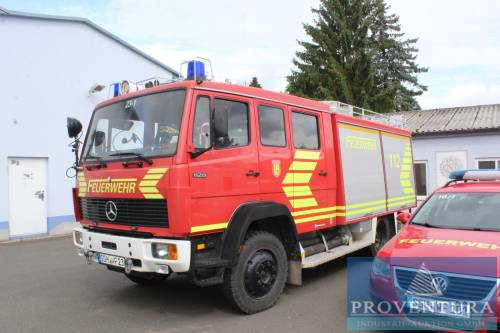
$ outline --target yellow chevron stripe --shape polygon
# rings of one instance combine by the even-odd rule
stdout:
[[[287,197],[293,197],[295,193],[295,195],[305,196],[308,195],[312,196],[313,195],[309,186],[284,186],[283,189]]]
[[[161,179],[164,175],[165,174],[146,174],[143,178],[143,180],[157,180]]]
[[[312,173],[300,173],[288,172],[285,177],[283,181],[283,184],[308,184],[312,176]]]
[[[144,197],[144,198],[149,199],[162,199],[164,198],[163,195],[158,193],[159,194],[149,194],[143,193]]]
[[[316,199],[313,197],[310,198],[294,199],[289,200],[293,208],[296,209],[300,208],[316,206],[318,205]]]
[[[403,157],[403,162],[401,163],[406,164],[412,164],[412,158],[405,157],[404,159]]]
[[[404,151],[404,156],[407,157],[412,157],[412,155],[410,151],[406,151],[405,153]]]
[[[225,229],[228,225],[227,221],[223,223],[214,224],[198,226],[191,227],[191,232],[198,232],[214,230],[221,229]]]
[[[140,182],[139,186],[142,187],[156,186],[158,184],[158,180],[145,180],[144,182],[144,180]]]
[[[410,177],[410,172],[400,172],[400,179],[409,179]]]
[[[140,191],[143,193],[159,193],[159,190],[155,187],[139,187]]]
[[[160,173],[164,173],[169,169],[167,168],[151,168],[153,169],[149,169],[147,173],[150,174]]]
[[[293,161],[289,169],[289,171],[312,171],[316,168],[317,164],[317,162],[307,162]]]
[[[295,153],[294,158],[295,159],[316,160],[318,160],[320,156],[320,152],[312,151],[297,150]]]

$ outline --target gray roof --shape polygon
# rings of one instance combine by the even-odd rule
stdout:
[[[170,72],[175,76],[179,77],[179,72],[166,65],[154,58],[128,43],[122,39],[106,30],[89,20],[84,18],[66,16],[54,15],[38,14],[8,10],[5,8],[0,6],[0,16],[7,15],[7,16],[23,18],[40,19],[44,20],[59,21],[82,23],[99,32],[119,43],[133,52],[134,52],[164,69]]]
[[[414,135],[422,135],[445,134],[490,131],[500,131],[500,104],[494,104],[490,105],[483,105],[460,107],[444,108],[392,113],[388,116],[402,116],[406,124],[406,128],[411,131]]]

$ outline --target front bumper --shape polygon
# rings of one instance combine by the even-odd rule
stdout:
[[[170,271],[180,273],[189,271],[191,258],[191,241],[185,240],[150,238],[146,239],[112,235],[103,233],[93,232],[83,228],[80,227],[73,229],[73,241],[76,247],[85,253],[94,252],[123,257],[126,259],[132,259],[134,263],[141,263],[133,266],[131,270],[141,272],[155,272],[167,265]],[[154,258],[152,252],[152,243],[169,244],[175,244],[177,247],[177,260],[169,260]],[[75,237],[75,230],[82,233],[83,244],[79,244]]]

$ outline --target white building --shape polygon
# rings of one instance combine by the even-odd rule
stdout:
[[[126,79],[133,82],[152,77],[172,78],[178,76],[177,72],[88,20],[79,18],[31,14],[11,11],[0,7],[0,88],[2,120],[0,124],[0,240],[67,232],[74,222],[71,190],[75,181],[66,177],[66,171],[74,162],[66,132],[66,116],[79,118],[85,126],[88,122],[95,104],[108,97],[108,84]],[[88,92],[96,83],[107,86],[102,91],[94,93]]]
[[[500,169],[500,104],[486,105],[448,108],[396,113],[390,115],[403,116],[407,127],[412,132],[417,193],[420,200],[447,182],[450,171],[464,169]]]

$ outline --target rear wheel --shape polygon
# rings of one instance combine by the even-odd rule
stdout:
[[[168,276],[167,275],[149,272],[145,273],[146,272],[138,272],[132,271],[131,273],[127,274],[125,272],[125,276],[130,280],[140,285],[149,286],[156,285],[160,284],[166,280]]]
[[[371,252],[373,256],[377,256],[376,255],[379,251],[387,242],[391,237],[391,230],[388,219],[382,219],[377,223],[377,227],[375,237],[375,241],[372,245],[371,248]]]
[[[282,292],[285,285],[288,270],[287,263],[287,256],[283,245],[279,239],[271,233],[258,231],[249,234],[243,246],[243,250],[239,258],[236,266],[226,271],[224,277],[224,282],[223,286],[225,295],[232,304],[244,313],[250,314],[262,311],[271,307],[277,302]]]

